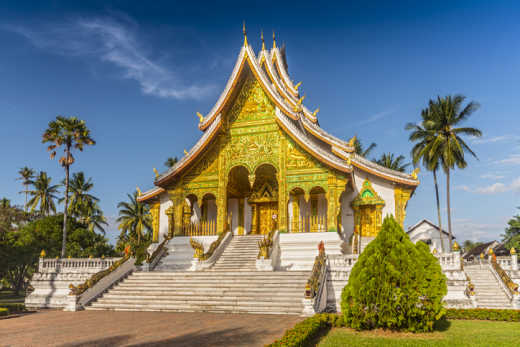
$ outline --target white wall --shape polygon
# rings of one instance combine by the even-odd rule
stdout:
[[[167,209],[173,205],[172,201],[169,198],[168,194],[165,192],[166,193],[162,193],[159,197],[160,204],[159,227],[159,242],[163,242],[164,238],[168,233],[169,228],[168,223],[169,223],[168,218],[168,217],[165,213]]]
[[[438,230],[427,223],[423,223],[408,234],[412,242],[423,241],[431,240],[430,251],[434,248],[439,252],[441,252],[441,237]],[[447,252],[449,251],[449,236],[442,232],[442,244],[444,247],[444,251]]]

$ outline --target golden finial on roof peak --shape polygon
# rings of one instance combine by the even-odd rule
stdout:
[[[320,110],[319,106],[313,113],[312,113],[315,118],[317,114]]]
[[[355,144],[356,140],[356,136],[353,136],[348,142],[348,146],[351,147],[353,147]]]
[[[265,46],[263,31],[262,29],[261,31],[261,35],[262,47],[262,51],[264,51],[266,49]]]
[[[244,42],[244,46],[247,47],[248,45],[246,31],[245,21],[243,21],[243,28]]]
[[[410,175],[411,175],[413,179],[417,180],[418,179],[418,175],[420,171],[420,168],[418,167],[416,167],[412,172]]]
[[[153,168],[153,169],[156,179],[158,178],[159,174],[158,170],[155,168]]]
[[[273,29],[273,37],[272,35],[273,39],[273,49],[276,48],[276,41],[275,36],[275,32]]]
[[[136,190],[138,194],[138,198],[139,197],[143,194],[142,193],[139,187],[137,185]]]

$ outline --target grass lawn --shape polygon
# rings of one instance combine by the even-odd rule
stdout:
[[[510,322],[476,321],[455,320],[447,322],[431,333],[423,333],[419,334],[390,332],[388,331],[380,330],[361,332],[346,328],[334,328],[324,337],[320,340],[319,347],[343,346],[495,346],[519,346],[520,342],[520,323]]]

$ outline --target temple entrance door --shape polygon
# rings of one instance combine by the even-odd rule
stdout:
[[[267,202],[265,203],[260,203],[256,204],[257,215],[256,226],[252,233],[259,234],[267,234],[276,227],[276,222],[278,215],[278,202]]]
[[[250,197],[248,198],[248,202],[252,207],[252,218],[251,229],[253,234],[267,234],[271,231],[277,229],[278,215],[278,185],[276,177],[276,170],[272,165],[264,164],[257,168],[255,172],[255,180]]]

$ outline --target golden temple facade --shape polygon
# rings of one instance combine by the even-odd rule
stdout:
[[[354,138],[346,142],[324,131],[319,125],[316,111],[310,111],[303,103],[305,97],[299,94],[300,83],[294,84],[289,77],[284,58],[273,39],[273,49],[267,50],[264,46],[257,56],[245,38],[236,63],[226,86],[213,108],[205,115],[197,113],[202,136],[177,164],[162,174],[156,173],[155,188],[141,194],[137,200],[150,204],[155,242],[167,235],[175,236],[210,235],[220,234],[229,228],[235,235],[254,234],[265,234],[275,229],[288,233],[339,232],[344,240],[352,242],[358,235],[372,237],[376,235],[386,214],[393,214],[403,225],[408,201],[418,183],[416,172],[406,174],[382,167],[356,154],[354,150]]]

